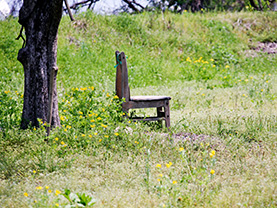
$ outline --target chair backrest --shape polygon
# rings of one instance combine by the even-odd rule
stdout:
[[[117,63],[116,72],[116,95],[121,99],[125,98],[125,100],[127,103],[130,99],[130,91],[128,81],[128,72],[126,58],[125,54],[126,53],[117,51],[115,52],[116,60],[116,65]]]

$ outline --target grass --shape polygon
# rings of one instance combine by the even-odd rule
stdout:
[[[277,121],[277,96],[276,55],[258,53],[256,57],[248,56],[247,52],[258,42],[276,41],[276,13],[271,12],[265,13],[248,12],[234,13],[173,14],[145,13],[137,15],[101,16],[89,12],[79,14],[75,23],[70,22],[68,17],[63,18],[60,27],[58,44],[58,75],[59,109],[62,126],[52,131],[48,143],[45,142],[45,127],[23,131],[19,129],[23,98],[23,70],[16,57],[22,43],[14,40],[20,29],[16,19],[9,19],[0,23],[0,70],[1,74],[0,89],[0,207],[64,207],[70,204],[75,207],[81,204],[88,207],[261,207],[276,207]],[[129,80],[132,95],[167,95],[172,97],[171,105],[171,133],[155,124],[147,125],[123,119],[120,109],[120,102],[114,94],[115,64],[114,50],[124,51],[128,57]],[[144,110],[145,115],[154,112],[150,110]]]

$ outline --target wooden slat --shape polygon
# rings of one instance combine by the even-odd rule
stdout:
[[[137,102],[131,101],[123,103],[123,107],[126,109],[131,109],[146,108],[163,107],[165,106],[165,102],[168,100],[161,100],[155,101],[151,100],[153,101],[143,101]]]
[[[128,102],[130,99],[130,93],[128,81],[128,74],[127,63],[126,59],[125,54],[126,53],[122,52],[120,54],[120,60],[122,64],[121,63],[122,71],[122,85],[123,91],[122,89],[123,95],[123,99],[124,97],[126,102]]]
[[[151,101],[155,100],[153,101],[160,100],[171,100],[171,97],[165,96],[133,96],[129,99],[132,101],[138,102],[143,101]]]
[[[151,121],[156,121],[165,120],[165,118],[163,117],[135,117],[130,119],[135,120]]]
[[[118,58],[117,57],[119,56],[120,52],[118,51],[115,52],[116,60],[116,66],[117,64],[116,71],[116,87],[115,85],[116,90],[116,94],[121,100],[123,96],[122,81],[122,70],[121,66],[118,61]]]

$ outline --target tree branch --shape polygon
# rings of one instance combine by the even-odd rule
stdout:
[[[144,7],[140,4],[138,3],[134,0],[133,1],[133,3],[138,6],[142,9],[144,10],[146,8]]]
[[[89,8],[90,8],[92,4],[97,2],[98,1],[100,0],[84,0],[80,2],[77,2],[71,6],[69,7],[72,9],[76,10],[79,5],[85,6],[85,5],[89,3]]]
[[[121,0],[124,2],[129,5],[127,6],[132,9],[132,10],[136,12],[140,12],[140,10],[133,5],[136,5],[142,8],[143,10],[144,8],[144,7],[138,3],[137,4],[135,0],[132,1],[128,0]]]
[[[75,21],[74,17],[73,16],[70,8],[67,0],[64,0],[68,13],[70,17],[71,21]]]

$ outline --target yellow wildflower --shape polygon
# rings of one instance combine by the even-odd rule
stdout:
[[[28,197],[28,193],[26,191],[24,194],[25,197]]]
[[[90,138],[92,138],[92,135],[89,135]]]
[[[157,164],[156,167],[157,168],[161,168],[161,164]]]
[[[37,190],[42,190],[44,188],[41,186],[36,187]]]
[[[58,190],[56,190],[55,193],[56,196],[60,194],[62,192]]]
[[[56,136],[55,140],[58,141],[59,140]]]
[[[160,174],[157,176],[162,177],[163,177],[163,174]]]
[[[184,151],[184,149],[185,148],[181,147],[180,146],[179,151]]]
[[[95,131],[94,135],[98,135],[97,131],[96,133]]]
[[[62,141],[61,144],[62,145],[66,144]]]
[[[94,128],[96,126],[94,125],[90,125],[91,128]]]
[[[99,142],[103,141],[101,140],[103,139],[99,139]]]
[[[97,120],[101,120],[102,118],[101,117],[97,117]]]
[[[172,166],[172,162],[168,162],[170,163],[166,164],[166,167],[169,168]]]
[[[103,136],[106,138],[109,138],[109,136],[107,135]]]
[[[46,189],[49,189],[49,186],[45,186]]]
[[[160,179],[157,179],[158,182],[160,182]]]
[[[119,132],[118,134],[116,131],[115,136],[119,136]]]
[[[119,98],[116,94],[114,97],[114,99],[118,99]]]
[[[49,188],[48,193],[52,193],[52,189],[51,191]]]
[[[175,180],[171,183],[176,184],[177,184],[177,180],[176,182]]]
[[[104,128],[107,128],[107,125],[102,124],[100,125]]]
[[[56,202],[55,206],[59,207],[59,204],[57,203]]]
[[[211,169],[210,173],[213,175],[215,172],[215,170]]]
[[[231,67],[228,65],[225,66],[226,69]]]
[[[36,172],[36,170],[33,170],[34,175]]]
[[[105,95],[108,97],[110,97],[110,94],[108,93]]]
[[[210,159],[211,158],[215,155],[215,150],[212,150],[209,155],[210,155]]]

